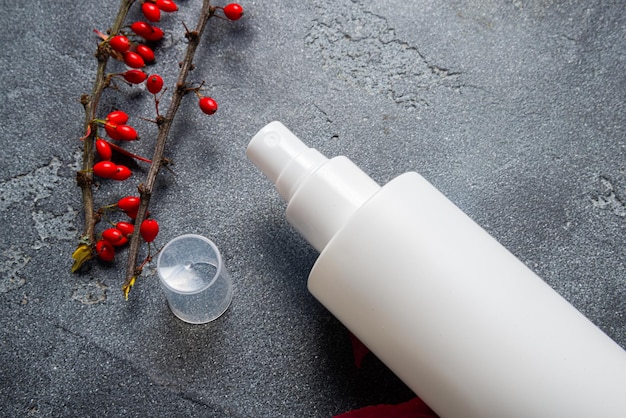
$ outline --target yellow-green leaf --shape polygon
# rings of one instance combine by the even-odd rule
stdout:
[[[124,293],[125,300],[128,300],[128,295],[132,287],[134,286],[137,276],[134,276],[123,285],[122,289]]]
[[[79,270],[84,263],[92,258],[92,250],[90,246],[84,243],[80,243],[72,255],[74,262],[72,267],[71,272],[74,273]]]

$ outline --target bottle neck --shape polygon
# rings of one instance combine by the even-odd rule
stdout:
[[[321,252],[332,238],[348,221],[357,210],[368,200],[380,190],[380,186],[375,182],[346,157],[335,157],[311,172],[300,182],[288,205],[286,216],[289,221],[314,248]]]

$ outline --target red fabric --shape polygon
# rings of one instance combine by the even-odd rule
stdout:
[[[406,402],[396,405],[380,405],[370,406],[348,412],[335,416],[335,418],[436,418],[438,417],[420,398],[416,397]]]
[[[351,333],[349,333],[352,345],[354,361],[357,368],[361,368],[364,357],[370,352],[368,348],[355,336]]]
[[[333,418],[439,418],[418,396],[406,402],[395,405],[389,405],[385,404],[370,406],[355,410],[346,412]],[[354,361],[357,368],[361,368],[363,359],[370,351],[357,337],[350,333],[350,337],[352,345]]]

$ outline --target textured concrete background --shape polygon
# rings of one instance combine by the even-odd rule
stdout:
[[[121,293],[124,254],[112,265],[94,263],[82,274],[70,275],[71,255],[83,226],[80,195],[73,179],[80,160],[83,113],[78,97],[90,91],[96,65],[94,28],[106,31],[118,6],[116,1],[2,1],[0,44],[0,156],[0,412],[2,416],[53,415],[98,416],[329,416],[362,406],[403,401],[413,396],[376,358],[369,356],[360,370],[354,367],[347,331],[306,292],[306,279],[317,253],[285,223],[283,203],[271,184],[245,159],[244,148],[253,134],[268,122],[279,119],[312,146],[329,156],[346,154],[381,184],[410,169],[421,173],[621,345],[626,348],[626,43],[626,10],[622,2],[438,0],[368,2],[363,0],[243,1],[247,16],[239,22],[212,21],[197,58],[192,80],[204,80],[221,107],[213,118],[200,114],[192,97],[184,101],[167,149],[177,175],[161,173],[151,213],[161,222],[160,246],[181,233],[200,233],[216,241],[234,278],[234,300],[226,315],[213,323],[197,327],[180,322],[169,312],[151,265],[125,302]],[[137,116],[154,117],[152,99],[140,88],[123,86],[104,95],[102,114],[118,107],[129,112],[143,139],[129,148],[150,156],[155,128]],[[154,69],[172,84],[185,46],[180,21],[193,25],[200,0],[179,0],[181,12],[162,21],[168,35],[160,47]],[[121,184],[102,182],[95,195],[100,206],[131,192],[148,170],[138,164],[132,181]]]

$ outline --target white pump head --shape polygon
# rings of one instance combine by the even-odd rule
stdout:
[[[345,157],[335,157],[330,160],[314,149],[308,147],[280,122],[274,121],[262,128],[252,139],[247,148],[247,156],[276,186],[278,191],[288,204],[286,216],[290,223],[320,252],[355,211],[380,189],[379,185]]]
[[[302,142],[287,128],[280,122],[276,121],[268,124],[255,135],[249,144],[247,150],[247,156],[276,186],[280,194],[289,203],[299,183],[308,173],[313,171],[322,164],[329,160],[316,150],[308,147]]]

